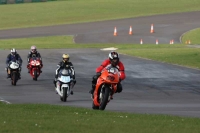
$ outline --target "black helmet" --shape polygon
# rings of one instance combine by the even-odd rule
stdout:
[[[113,51],[109,53],[109,58],[112,66],[116,66],[118,64],[119,60],[119,54],[116,52]]]

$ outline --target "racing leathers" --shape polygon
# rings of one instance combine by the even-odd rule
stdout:
[[[97,80],[101,74],[101,71],[106,67],[109,65],[111,65],[111,63],[109,59],[105,59],[107,60],[103,61],[101,65],[97,68],[96,69],[96,75],[93,76],[92,83],[92,90],[90,90],[90,93],[93,94],[96,86]],[[119,69],[120,73],[120,81],[117,85],[117,91],[115,91],[119,93],[123,90],[122,89],[121,81],[125,79],[126,75],[125,74],[125,69],[123,64],[120,60],[115,67],[117,67]]]
[[[54,83],[54,84],[56,88],[56,83],[58,76],[60,70],[66,68],[71,69],[72,73],[72,75],[74,86],[76,84],[75,75],[75,73],[73,65],[71,62],[66,62],[62,61],[58,63],[55,76]]]
[[[19,79],[21,79],[21,73],[20,75],[21,70],[21,66],[23,61],[18,53],[14,54],[9,54],[7,57],[6,62],[7,68],[6,66],[7,74],[7,78],[10,78],[11,75],[8,73],[8,68],[9,70],[8,66],[10,61],[18,61],[19,63]]]
[[[40,53],[36,51],[37,52],[33,53],[31,51],[28,53],[27,60],[28,64],[27,65],[27,69],[29,67],[29,63],[31,58],[35,57],[40,58],[41,62],[41,69],[43,67],[42,59]],[[30,69],[28,69],[28,73],[30,73]],[[43,72],[41,70],[39,71]]]

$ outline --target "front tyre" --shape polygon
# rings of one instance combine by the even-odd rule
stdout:
[[[33,80],[37,81],[37,76],[38,78],[37,71],[38,70],[34,70],[34,75]]]
[[[12,77],[12,81],[11,79],[12,85],[16,86],[17,78],[17,73],[15,72],[13,72]]]
[[[110,88],[107,86],[105,86],[104,91],[102,93],[102,98],[100,100],[100,104],[99,108],[100,110],[104,110],[108,102],[108,100],[110,92]]]
[[[63,97],[62,98],[65,103],[67,100],[67,87],[63,87]]]

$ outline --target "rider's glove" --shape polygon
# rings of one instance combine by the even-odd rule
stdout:
[[[75,86],[76,83],[76,80],[71,78],[71,84],[72,82]]]
[[[73,79],[74,86],[76,83],[76,79]]]
[[[55,85],[57,81],[56,77],[53,81],[53,82]]]
[[[97,72],[96,75],[99,77],[101,74],[101,72]]]

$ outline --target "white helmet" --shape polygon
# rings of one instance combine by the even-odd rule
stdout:
[[[119,54],[117,52],[113,51],[111,51],[108,56],[112,66],[116,66],[118,64],[119,60]]]
[[[11,54],[14,55],[15,55],[17,51],[15,50],[17,49],[13,48],[11,50]]]
[[[34,53],[38,50],[37,49],[36,46],[31,46],[31,52]]]

